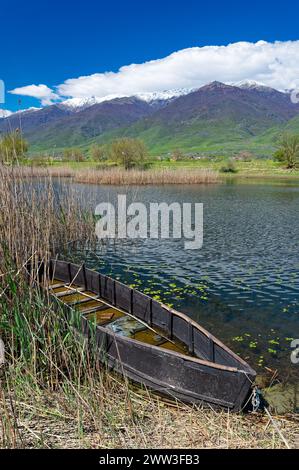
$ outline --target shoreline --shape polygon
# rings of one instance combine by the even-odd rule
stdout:
[[[214,165],[204,166],[202,165],[184,166],[182,161],[179,165],[155,166],[148,169],[136,169],[126,170],[120,167],[100,167],[91,162],[77,163],[72,162],[64,164],[58,164],[42,166],[24,165],[16,166],[12,167],[8,166],[2,166],[3,170],[10,176],[24,178],[33,177],[41,178],[45,177],[56,178],[70,178],[75,183],[91,184],[114,185],[156,185],[189,184],[193,185],[200,184],[267,184],[271,183],[276,184],[290,184],[299,185],[299,170],[292,171],[279,167],[274,170],[262,166],[261,162],[258,162],[260,166],[253,171],[247,168],[241,167],[234,173],[226,173],[222,172]]]

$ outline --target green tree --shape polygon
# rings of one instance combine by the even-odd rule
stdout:
[[[18,163],[20,159],[24,158],[25,155],[28,150],[28,144],[26,140],[22,136],[20,132],[17,129],[16,131],[6,134],[1,138],[0,143],[0,162],[3,163],[13,164]]]
[[[128,138],[122,138],[112,143],[110,153],[112,160],[125,167],[125,169],[129,169],[143,164],[147,155],[147,150],[145,145],[142,141],[138,139]]]
[[[84,155],[80,149],[75,147],[76,148],[66,148],[64,151],[63,156],[63,160],[66,161],[70,161],[81,162],[85,160]]]
[[[93,160],[99,162],[104,161],[108,159],[108,151],[107,146],[94,144],[91,148],[91,155]]]
[[[176,149],[172,152],[171,159],[172,160],[176,161],[180,161],[184,160],[185,157],[182,151],[178,148]]]
[[[292,169],[298,165],[299,161],[299,136],[290,134],[285,134],[279,143],[279,146],[277,150],[274,155],[274,159],[278,161],[282,162],[286,164],[287,168]]]

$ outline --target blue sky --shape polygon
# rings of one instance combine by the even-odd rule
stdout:
[[[275,2],[261,1],[240,2],[232,1],[227,2],[186,0],[179,2],[171,1],[119,1],[107,2],[86,0],[80,3],[68,1],[19,1],[9,2],[5,0],[1,5],[0,15],[2,43],[1,52],[0,79],[5,81],[7,91],[33,84],[44,84],[53,89],[71,78],[110,71],[115,72],[122,66],[134,63],[141,64],[150,60],[160,59],[182,49],[210,45],[224,45],[241,41],[255,42],[261,40],[272,42],[276,41],[299,40],[298,21],[299,7],[295,1],[286,1],[276,7]],[[6,103],[0,107],[13,110],[17,110],[19,96],[6,93]],[[22,108],[30,106],[40,106],[40,102],[35,98],[22,96]]]

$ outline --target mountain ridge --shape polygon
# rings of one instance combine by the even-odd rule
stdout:
[[[215,81],[196,89],[181,89],[152,94],[139,94],[129,97],[117,97],[99,102],[95,99],[84,100],[78,108],[75,101],[68,105],[57,103],[47,107],[11,115],[0,120],[0,133],[22,126],[22,130],[34,150],[40,149],[47,150],[54,147],[61,148],[72,146],[85,146],[91,142],[104,143],[121,136],[141,137],[151,149],[167,151],[177,144],[184,149],[193,148],[206,149],[221,145],[228,147],[234,144],[242,147],[247,141],[250,148],[250,141],[272,129],[276,129],[278,134],[293,119],[299,115],[299,105],[292,103],[288,93],[279,91],[255,82],[240,82],[238,86]]]

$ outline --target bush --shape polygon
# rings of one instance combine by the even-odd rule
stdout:
[[[185,159],[185,155],[183,153],[180,149],[176,149],[172,152],[171,156],[171,160],[176,161],[181,161]]]
[[[45,167],[53,165],[54,161],[53,158],[46,155],[41,155],[37,156],[34,156],[24,161],[24,163],[33,167]]]
[[[44,158],[40,157],[34,157],[36,158],[32,158],[27,162],[33,167],[45,167],[47,166],[47,162]]]
[[[274,160],[284,163],[288,169],[294,169],[299,163],[299,136],[289,134],[285,134],[280,141],[279,146],[277,150],[274,155]]]
[[[115,161],[119,164],[123,166],[127,169],[137,167],[143,164],[147,155],[147,150],[145,145],[142,141],[138,139],[126,138],[122,138],[112,143],[111,147],[110,152],[111,159]]]
[[[64,161],[68,161],[83,162],[85,159],[85,157],[82,151],[78,148],[67,148],[66,150],[65,148],[63,155],[63,159]]]
[[[17,163],[24,157],[28,150],[28,144],[26,140],[22,136],[18,129],[15,131],[4,135],[0,141],[0,163],[13,164]]]
[[[229,159],[226,164],[225,166],[221,167],[220,171],[224,173],[237,173],[238,170],[237,169],[235,163],[232,159]]]
[[[106,146],[94,144],[91,148],[90,152],[92,157],[92,160],[100,162],[102,161],[106,161],[108,159],[109,153],[109,152]]]

